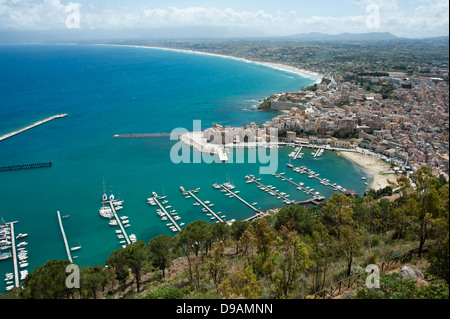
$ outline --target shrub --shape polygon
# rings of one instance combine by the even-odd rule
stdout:
[[[364,286],[356,291],[355,299],[449,299],[449,286],[442,280],[433,281],[428,285],[424,285],[417,287],[415,281],[402,279],[400,275],[396,273],[386,275],[382,275],[380,278],[380,288],[370,289]]]
[[[181,299],[185,296],[181,289],[171,286],[162,286],[164,287],[159,287],[155,290],[149,292],[144,298],[145,299]]]

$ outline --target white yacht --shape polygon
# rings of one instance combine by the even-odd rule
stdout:
[[[12,257],[12,254],[9,252],[5,253],[0,254],[0,260],[4,260]]]
[[[111,208],[106,206],[102,206],[101,208],[100,206],[99,212],[102,217],[107,218],[112,218],[113,216],[113,214]]]

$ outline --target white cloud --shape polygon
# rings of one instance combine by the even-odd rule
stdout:
[[[303,17],[296,11],[268,13],[262,10],[248,11],[240,11],[230,8],[221,9],[215,8],[196,7],[178,8],[174,7],[160,8],[131,8],[127,7],[86,5],[80,9],[81,19],[81,28],[87,30],[97,29],[104,30],[147,28],[182,27],[214,27],[243,28],[257,30],[263,33],[278,35],[317,31],[330,33],[388,31],[400,36],[430,36],[448,34],[449,17],[448,13],[449,7],[448,0],[421,0],[417,2],[413,13],[406,14],[402,9],[401,0],[353,0],[356,9],[362,9],[359,14],[340,17],[328,16],[318,16]],[[62,29],[66,28],[65,21],[68,14],[66,10],[68,4],[64,5],[60,0],[0,0],[0,29],[49,30]],[[380,30],[368,29],[365,24],[367,17],[364,8],[371,4],[377,4],[380,9]]]

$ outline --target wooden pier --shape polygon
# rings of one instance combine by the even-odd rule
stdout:
[[[193,191],[188,191],[186,192],[190,195],[199,203],[207,210],[220,222],[224,222],[225,221],[221,218],[209,208],[207,204],[206,204],[202,201],[196,196],[193,193]]]
[[[157,197],[158,196],[153,196],[153,198],[155,202],[160,208],[164,213],[170,220],[173,224],[173,226],[178,230],[176,231],[181,231],[181,229],[179,225],[177,223],[166,210],[164,206],[160,203]]]
[[[252,205],[247,202],[239,196],[229,188],[223,184],[219,185],[221,188],[227,190],[228,193],[231,194],[242,202],[253,210],[258,214],[261,214],[261,212]]]
[[[14,224],[18,222],[16,221],[8,223],[10,227],[11,241],[12,253],[13,261],[14,281],[14,285],[15,287],[19,287],[19,275],[17,259],[17,254],[15,240],[14,228]]]
[[[26,131],[43,124],[53,120],[67,116],[67,114],[58,114],[45,119],[34,123],[30,125],[16,131],[0,136],[0,142],[16,135]]]
[[[60,213],[61,212],[57,211],[57,215],[60,228],[62,234],[65,247],[68,260],[72,263],[72,258],[69,245],[68,244],[61,218]]]

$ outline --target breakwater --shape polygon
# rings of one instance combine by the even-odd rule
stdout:
[[[43,168],[47,168],[52,166],[52,162],[46,162],[42,163],[38,163],[28,164],[16,165],[4,166],[0,166],[0,172],[4,172],[13,171],[30,169]]]
[[[53,120],[56,119],[65,117],[68,114],[58,114],[56,115],[55,115],[40,121],[38,121],[30,125],[23,128],[9,133],[4,135],[0,136],[0,142],[16,135],[26,131],[43,124]]]

